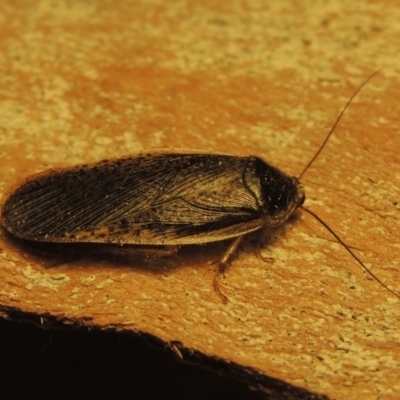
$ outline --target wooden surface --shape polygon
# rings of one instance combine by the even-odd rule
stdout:
[[[400,83],[398,62],[400,9],[391,1],[373,1],[342,5],[335,1],[315,2],[234,1],[218,4],[213,1],[179,1],[62,2],[42,1],[17,3],[4,0],[0,6],[0,201],[4,201],[8,190],[29,175],[44,170],[165,146],[190,148],[241,155],[259,155],[290,174],[297,175],[318,148],[344,104],[363,81],[376,69],[383,69],[357,96],[322,155],[303,178],[308,206],[324,219],[348,244],[384,283],[400,293],[399,249],[400,163],[399,99]],[[398,318],[400,301],[365,274],[333,237],[307,215],[299,213],[275,233],[263,255],[274,258],[273,264],[261,261],[256,254],[256,235],[246,240],[221,285],[230,302],[224,306],[212,288],[216,262],[228,243],[184,247],[177,256],[155,260],[117,258],[99,254],[61,263],[48,256],[36,256],[0,231],[0,313],[5,317],[30,316],[74,324],[148,333],[167,343],[184,358],[194,354],[202,364],[214,357],[233,366],[230,371],[267,394],[268,376],[286,382],[294,394],[297,387],[335,399],[399,399],[400,325]]]

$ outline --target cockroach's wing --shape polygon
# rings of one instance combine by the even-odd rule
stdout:
[[[178,154],[150,155],[119,159],[47,173],[32,179],[14,191],[4,204],[2,216],[3,225],[12,233],[24,239],[58,242],[97,242],[143,244],[178,244],[197,243],[220,240],[258,229],[262,224],[259,207],[256,198],[243,182],[243,174],[250,158],[216,155]]]

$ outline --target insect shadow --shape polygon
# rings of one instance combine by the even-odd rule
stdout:
[[[170,270],[185,268],[195,265],[212,265],[217,264],[221,256],[231,242],[229,239],[223,241],[200,244],[187,245],[160,253],[160,248],[156,246],[144,246],[126,245],[122,247],[114,244],[107,245],[94,243],[65,243],[39,242],[21,239],[2,228],[1,233],[4,247],[11,249],[29,262],[34,262],[45,268],[55,268],[67,265],[92,266],[108,268],[123,268],[143,270],[157,274]],[[249,234],[245,244],[240,251],[246,251],[250,254],[257,252],[259,258],[267,263],[272,263],[276,260],[271,257],[261,255],[261,250],[265,250],[265,243],[260,242],[258,232],[254,232]],[[284,224],[272,230],[268,240],[268,247],[273,246],[288,225]],[[293,213],[287,221],[293,222],[299,219],[298,213]]]
[[[194,264],[214,264],[229,244],[229,240],[205,244],[183,246],[178,252],[173,249],[162,254],[157,246],[144,246],[126,245],[122,247],[114,244],[107,245],[94,243],[64,243],[38,242],[20,239],[2,228],[1,234],[4,249],[11,249],[29,262],[34,262],[46,268],[55,268],[63,266],[77,264],[85,266],[94,265],[107,268],[115,267],[119,268],[142,269],[147,271],[151,270],[157,273],[161,272],[160,267],[171,269],[185,268]],[[257,242],[256,236],[249,240],[249,244],[255,246]]]

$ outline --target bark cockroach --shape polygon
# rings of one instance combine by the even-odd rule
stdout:
[[[4,227],[15,236],[27,240],[45,242],[69,242],[169,246],[204,243],[233,238],[233,242],[219,262],[219,274],[224,272],[230,258],[245,234],[258,230],[273,228],[283,223],[298,207],[312,215],[325,226],[367,272],[390,292],[400,298],[397,294],[381,282],[319,217],[303,206],[305,194],[299,179],[319,154],[354,97],[367,81],[358,88],[347,103],[319,150],[298,178],[290,176],[255,156],[242,157],[220,154],[203,154],[188,152],[152,152],[64,169],[48,171],[32,177],[12,192],[3,205],[1,219]],[[215,288],[225,301],[225,296],[219,291],[217,274],[214,283]]]

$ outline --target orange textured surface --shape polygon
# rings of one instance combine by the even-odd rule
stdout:
[[[364,88],[349,109],[320,158],[303,178],[308,206],[326,220],[383,282],[400,293],[399,221],[400,195],[400,134],[398,125],[400,80],[398,61],[400,9],[390,2],[366,1],[351,5],[328,1],[316,8],[313,1],[297,2],[231,1],[228,6],[210,1],[188,2],[181,1],[57,2],[44,0],[16,5],[4,0],[0,6],[0,201],[11,187],[35,172],[160,147],[179,147],[262,157],[288,173],[297,175],[321,143],[347,99],[372,72],[381,67],[382,71]],[[179,341],[184,347],[233,362],[334,399],[390,399],[400,398],[399,372],[400,367],[399,300],[369,278],[328,233],[308,216],[299,214],[276,233],[262,255],[275,258],[275,263],[264,263],[257,257],[254,236],[245,241],[221,285],[230,302],[224,306],[212,288],[216,261],[228,243],[184,247],[177,256],[153,261],[116,262],[112,257],[79,260],[46,269],[42,260],[22,250],[0,230],[0,308],[5,317],[8,306],[39,315],[48,314],[74,323],[151,333],[166,342]]]

